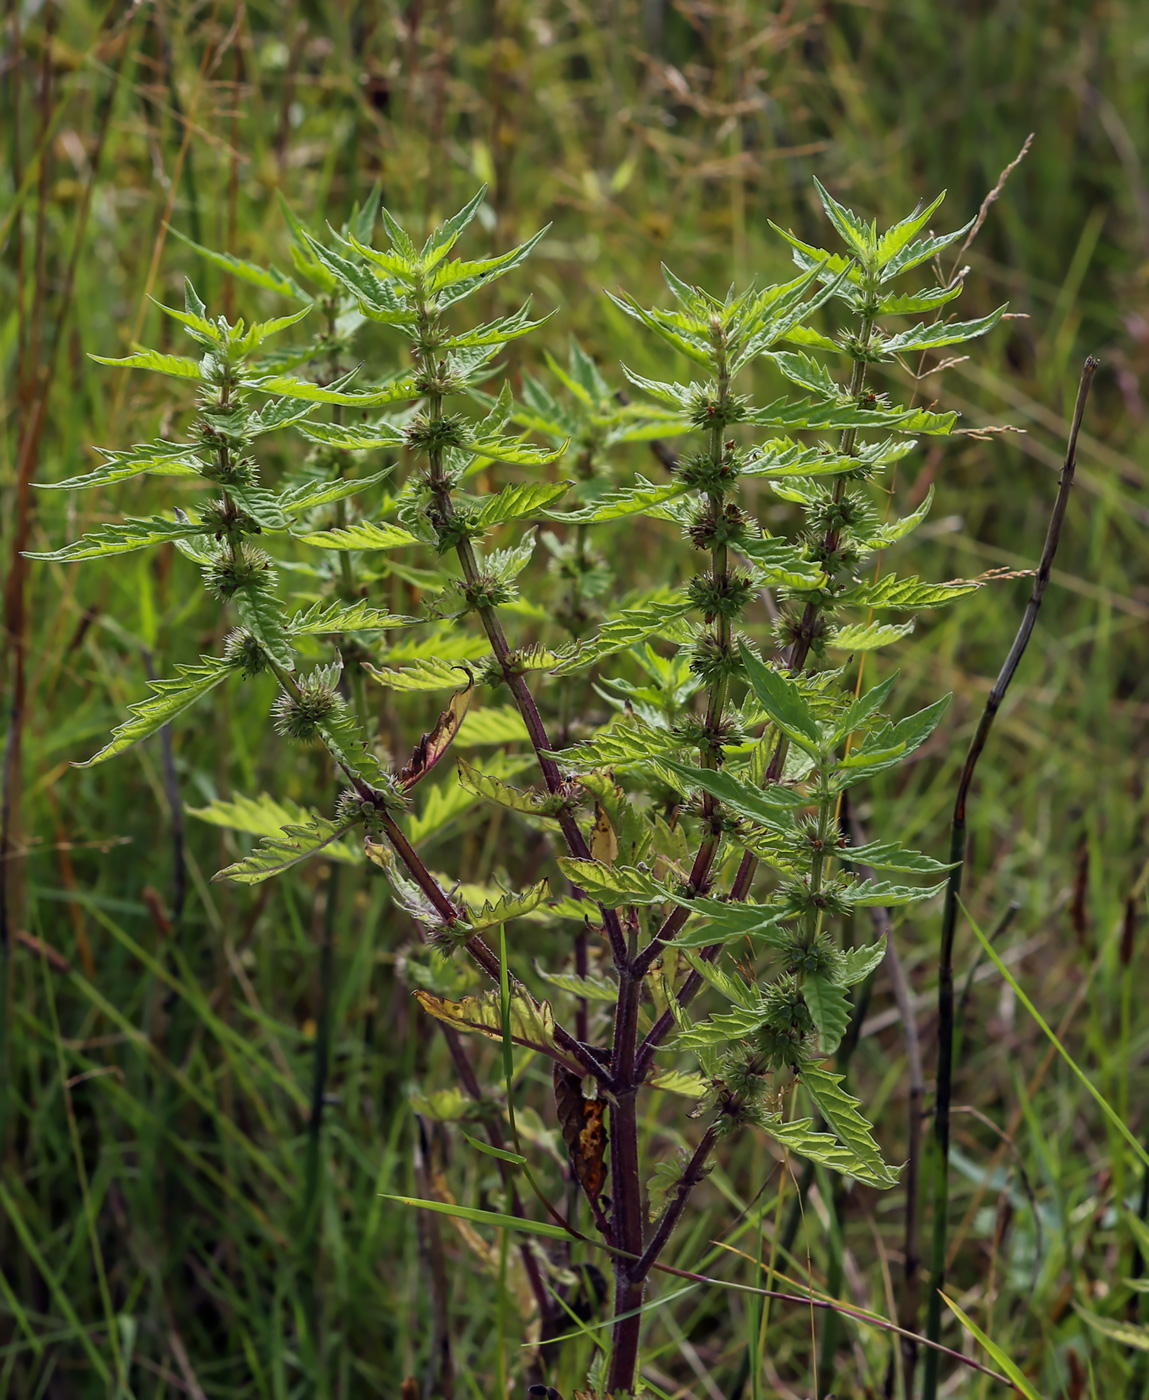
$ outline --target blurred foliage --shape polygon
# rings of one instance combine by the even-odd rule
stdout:
[[[652,353],[600,289],[659,299],[659,260],[708,287],[786,272],[789,252],[766,224],[816,234],[812,173],[852,206],[883,219],[947,187],[946,227],[971,217],[1031,131],[1035,137],[971,248],[963,316],[983,315],[1008,297],[1016,318],[964,361],[919,382],[919,402],[962,410],[967,426],[1019,428],[940,446],[894,491],[897,514],[937,489],[932,522],[907,549],[903,567],[935,579],[1033,565],[1040,548],[1081,358],[1102,356],[1066,538],[1035,638],[980,771],[971,813],[970,912],[986,928],[1020,906],[1001,946],[1030,994],[1095,1082],[1143,1137],[1149,1025],[1143,1000],[1149,567],[1143,379],[1149,363],[1148,12],[1118,0],[987,0],[958,7],[906,0],[766,6],[746,0],[411,0],[401,4],[69,4],[8,7],[0,56],[0,325],[5,606],[5,931],[0,1042],[0,1393],[16,1395],[393,1396],[408,1373],[435,1394],[486,1395],[521,1335],[513,1269],[492,1323],[499,1250],[473,1231],[412,1218],[377,1193],[427,1194],[448,1180],[461,1201],[502,1208],[499,1178],[444,1119],[447,1053],[394,975],[436,984],[380,877],[310,870],[257,892],[205,882],[248,845],[181,812],[243,791],[307,802],[327,776],[265,732],[267,694],[231,692],[118,765],[78,773],[147,680],[220,645],[222,629],[188,562],[170,550],[120,567],[21,564],[18,549],[47,549],[107,519],[169,505],[170,486],[146,478],[111,497],[30,490],[93,468],[91,449],[171,433],[184,403],[140,375],[113,377],[86,359],[170,335],[148,296],[178,304],[183,273],[231,315],[282,314],[283,305],[209,265],[167,232],[289,269],[278,191],[307,222],[340,224],[379,179],[386,202],[415,227],[454,209],[485,179],[497,248],[553,224],[531,261],[491,291],[483,315],[505,314],[528,292],[554,320],[506,363],[553,385],[542,350],[564,362],[572,333],[616,384],[618,360],[651,374]],[[962,931],[957,962],[962,1005],[953,1211],[954,1298],[1053,1397],[1139,1393],[1146,1373],[1121,1324],[1138,1323],[1138,1300],[1120,1281],[1143,1270],[1125,1215],[1146,1202],[1139,1168]],[[903,672],[903,705],[954,690],[948,722],[895,784],[875,784],[860,818],[940,855],[957,768],[1028,591],[1018,579],[934,620],[889,654]],[[763,1323],[735,1294],[703,1288],[659,1309],[647,1331],[651,1381],[670,1394],[810,1393],[811,1316],[777,1302]],[[712,1175],[675,1243],[673,1263],[749,1282],[783,1231],[794,1197],[762,1141],[747,1141],[727,1173]],[[890,1316],[901,1265],[903,1199],[850,1191],[839,1241],[813,1182],[792,1256],[774,1252],[775,1276],[822,1285],[833,1250],[845,1246],[846,1299]],[[439,785],[424,798],[437,868],[547,873],[550,846],[524,827],[449,806]],[[908,1104],[904,1038],[881,972],[852,1068],[890,1160],[904,1158]],[[665,582],[681,547],[671,529],[625,522],[594,540],[624,589]],[[836,1395],[881,1395],[897,1359],[885,1333],[842,1323]],[[894,925],[930,1064],[936,914]],[[399,753],[421,733],[422,696],[387,702],[379,717]],[[591,1358],[587,1339],[566,1345],[546,1375],[568,1398]],[[330,1050],[330,1099],[321,1135],[308,1135],[315,1059]],[[642,443],[611,455],[616,477],[664,472]],[[522,591],[550,603],[564,585],[538,557]],[[378,599],[400,613],[420,583],[393,573]],[[747,1376],[747,1342],[762,1324],[762,1391]],[[528,1117],[529,1151],[544,1166],[555,1140]],[[651,1120],[650,1156],[680,1145]],[[958,1393],[992,1394],[972,1373]],[[391,350],[364,338],[373,366]]]

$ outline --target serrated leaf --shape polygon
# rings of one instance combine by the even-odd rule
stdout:
[[[1007,303],[985,317],[965,322],[947,322],[939,321],[914,327],[897,335],[882,338],[876,347],[884,354],[891,356],[904,353],[921,351],[964,343],[983,335],[997,325],[1007,308]]]
[[[672,518],[668,512],[659,512],[659,507],[684,494],[690,488],[676,481],[667,485],[654,485],[639,477],[642,484],[635,488],[607,492],[582,510],[565,513],[561,518],[566,523],[601,523],[638,514],[647,514],[659,518]]]
[[[740,977],[732,976],[724,971],[713,962],[704,959],[691,951],[683,949],[682,956],[688,965],[704,980],[737,1006],[748,1008],[753,1007],[757,1000],[756,989],[749,985]]]
[[[672,895],[674,902],[703,917],[704,922],[679,935],[673,946],[683,949],[721,944],[744,938],[762,940],[769,946],[777,946],[782,936],[778,929],[779,921],[787,916],[785,908],[748,902],[730,902],[709,897],[689,898]]]
[[[908,244],[929,221],[946,197],[946,191],[942,191],[927,207],[919,206],[909,217],[891,226],[878,240],[876,252],[876,260],[879,266],[884,266]]]
[[[88,489],[112,484],[143,474],[153,474],[177,477],[193,477],[202,475],[204,465],[197,455],[197,445],[192,443],[172,443],[161,440],[147,444],[139,444],[124,452],[113,452],[103,449],[95,449],[107,459],[90,472],[58,482],[32,482],[33,486],[43,490]]]
[[[552,674],[564,675],[583,669],[606,657],[628,648],[649,637],[662,634],[669,625],[684,616],[691,609],[691,601],[682,589],[649,600],[640,607],[622,610],[604,621],[597,634],[584,642],[579,642],[561,652],[563,658]]]
[[[497,927],[530,913],[551,896],[548,884],[544,879],[522,893],[509,893],[494,902],[487,901],[479,908],[466,907],[465,919],[476,933],[492,927]]]
[[[764,788],[743,782],[724,769],[717,770],[703,769],[663,757],[657,760],[658,766],[666,769],[686,788],[700,788],[726,805],[734,812],[770,829],[788,831],[793,829],[792,813],[795,809],[809,805],[810,800],[777,783]]]
[[[860,538],[859,542],[868,550],[884,549],[898,542],[910,534],[928,515],[933,503],[934,490],[931,484],[923,503],[909,515],[884,524],[873,534]]]
[[[389,613],[384,609],[372,607],[364,599],[350,604],[335,601],[325,606],[320,602],[289,617],[286,622],[287,630],[292,636],[337,634],[354,631],[386,631],[420,625],[423,619]]]
[[[782,352],[769,352],[768,358],[776,364],[786,378],[820,397],[836,402],[848,397],[843,387],[825,365],[802,352]]]
[[[459,746],[483,746],[528,741],[529,735],[525,723],[517,710],[511,707],[484,706],[478,709],[472,708],[463,725],[457,740]]]
[[[938,874],[943,873],[952,867],[920,852],[907,849],[895,842],[872,842],[862,846],[838,848],[837,857],[852,864],[863,865],[876,869],[905,873]]]
[[[200,523],[185,517],[181,520],[169,521],[160,517],[153,517],[145,520],[129,519],[122,522],[103,525],[74,542],[55,551],[39,552],[28,551],[25,555],[29,559],[48,562],[74,562],[123,554],[188,537],[206,534],[206,528]]]
[[[881,1163],[881,1171],[877,1172],[851,1148],[838,1141],[833,1135],[813,1130],[813,1119],[783,1121],[780,1116],[766,1119],[762,1127],[783,1146],[808,1160],[821,1164],[843,1175],[851,1175],[868,1184],[883,1189],[896,1183],[896,1177],[891,1176],[890,1169]]]
[[[854,906],[877,907],[895,907],[905,905],[938,895],[946,888],[946,881],[927,887],[909,887],[896,885],[885,882],[859,880],[839,892],[845,902]]]
[[[460,1031],[479,1034],[500,1042],[504,1039],[501,997],[498,989],[463,998],[458,1002],[439,997],[423,989],[416,989],[413,994],[421,1007],[431,1015]],[[547,1055],[565,1065],[567,1060],[557,1049],[554,1037],[554,1017],[549,1002],[535,1002],[524,989],[514,989],[510,1000],[511,1040],[516,1044]],[[568,1065],[573,1071],[582,1074],[581,1065]]]
[[[482,773],[464,760],[458,759],[459,781],[463,788],[476,796],[521,813],[540,816],[554,813],[554,801],[549,795],[519,789],[493,776]]]
[[[615,1004],[618,996],[618,985],[603,978],[584,977],[573,974],[556,974],[545,971],[536,960],[535,971],[540,977],[563,990],[583,999],[602,1003]]]
[[[801,1068],[800,1081],[841,1143],[851,1151],[854,1160],[853,1165],[846,1167],[838,1166],[835,1170],[846,1171],[871,1185],[886,1188],[897,1184],[899,1175],[884,1162],[877,1144],[872,1137],[871,1126],[858,1111],[859,1101],[841,1089],[844,1077],[808,1063]]]
[[[886,938],[883,934],[874,944],[863,945],[843,950],[843,962],[841,970],[836,979],[841,986],[846,987],[855,985],[865,980],[882,962],[886,953]]]
[[[941,251],[950,246],[969,231],[976,221],[976,216],[965,225],[949,234],[929,237],[911,242],[892,256],[882,269],[880,281],[884,284],[912,268],[932,259]]]
[[[745,644],[741,642],[740,651],[749,682],[757,699],[776,726],[814,758],[819,754],[823,741],[819,725],[799,686],[792,680],[762,663]]]
[[[240,795],[230,800],[216,799],[203,808],[185,807],[187,813],[206,823],[256,836],[277,837],[285,828],[306,825],[321,818],[314,810],[303,807],[287,798],[274,798],[263,792],[256,799]],[[348,864],[360,864],[364,858],[362,852],[341,841],[333,841],[324,847],[326,858]]]
[[[895,672],[885,680],[872,687],[852,702],[838,721],[830,743],[835,746],[861,727],[876,714],[888,699],[901,673]]]
[[[460,444],[461,449],[475,455],[511,465],[533,467],[551,464],[563,456],[567,446],[565,442],[552,449],[539,448],[516,438],[492,436],[468,438]]]
[[[626,904],[654,905],[668,900],[667,890],[651,876],[634,868],[616,865],[611,866],[592,860],[583,860],[558,856],[557,863],[569,880],[605,908],[618,908]]]
[[[309,482],[296,487],[279,496],[279,505],[286,512],[295,515],[349,498],[386,478],[390,473],[390,467],[384,470],[364,477],[341,479],[328,482]]]
[[[298,537],[303,543],[323,548],[342,550],[388,550],[418,543],[417,537],[401,527],[384,522],[361,521],[349,526],[309,533]]]
[[[453,662],[445,660],[418,659],[409,665],[399,668],[377,668],[367,661],[362,663],[363,669],[375,680],[389,689],[402,692],[439,690],[458,685],[462,668]]]
[[[958,580],[937,584],[926,583],[918,577],[901,578],[893,574],[887,574],[875,581],[857,584],[840,594],[837,600],[840,606],[861,607],[907,611],[943,605],[977,590],[983,585],[981,580]]]
[[[148,682],[153,694],[144,700],[128,706],[133,717],[115,729],[111,741],[91,759],[72,766],[86,768],[106,761],[153,734],[207,694],[234,672],[229,660],[204,656],[196,666],[176,665],[176,676]]]
[[[871,227],[845,206],[836,201],[815,177],[814,183],[825,212],[839,235],[863,265],[869,267],[876,261],[877,246]]]
[[[913,619],[903,624],[876,623],[860,624],[850,624],[832,628],[824,642],[828,649],[842,652],[855,653],[872,651],[896,642],[914,631],[916,623]]]
[[[956,412],[936,413],[924,409],[886,408],[862,408],[849,403],[812,405],[805,401],[796,402],[783,398],[748,413],[746,421],[760,426],[792,430],[821,431],[854,428],[892,429],[900,433],[924,433],[932,435],[945,435],[950,433],[958,416]]]
[[[775,538],[743,539],[735,546],[739,552],[756,564],[762,572],[760,587],[819,588],[827,582],[827,577],[815,562],[805,558],[800,549],[787,541]]]
[[[545,512],[547,507],[565,495],[572,483],[565,481],[556,483],[525,483],[507,487],[499,492],[485,497],[473,523],[481,529],[485,530],[494,526]]]
[[[934,310],[959,296],[963,290],[963,284],[960,280],[948,286],[933,288],[918,293],[900,294],[889,294],[880,298],[878,302],[878,315],[896,315],[915,314]]]
[[[169,225],[167,230],[181,241],[193,249],[208,262],[252,285],[300,300],[311,300],[295,281],[272,266],[267,268],[238,258],[231,254],[218,252],[197,243]]]
[[[321,816],[315,816],[306,822],[289,825],[277,836],[264,838],[250,855],[218,872],[212,881],[229,879],[241,884],[254,885],[283,872],[331,846],[358,823],[353,821],[337,825]]]
[[[113,358],[90,354],[89,358],[98,363],[114,367],[147,369],[181,379],[199,381],[203,378],[199,362],[185,357],[167,354],[152,350],[144,350],[125,357]]]
[[[357,407],[375,406],[408,400],[417,397],[414,375],[395,381],[378,389],[352,392],[327,387],[286,375],[242,379],[241,384],[245,387],[284,398]]]
[[[739,1008],[731,1012],[717,1014],[681,1032],[674,1043],[676,1049],[699,1049],[710,1046],[723,1046],[752,1034],[762,1022],[763,1015],[759,1007],[749,1008]]]
[[[660,1069],[651,1073],[647,1080],[649,1087],[694,1099],[704,1098],[710,1090],[710,1079],[698,1072],[689,1072],[671,1069]]]
[[[265,588],[244,587],[235,592],[231,599],[241,623],[274,661],[288,671],[294,670],[294,656],[287,630],[287,618],[282,604],[274,592]]]
[[[803,980],[801,988],[805,1001],[819,1033],[819,1055],[830,1056],[836,1052],[849,1025],[850,1006],[842,986],[819,974],[807,974]]]

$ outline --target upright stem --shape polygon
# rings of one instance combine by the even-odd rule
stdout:
[[[953,1073],[954,1023],[954,990],[953,953],[964,860],[968,799],[974,773],[995,718],[1030,639],[1050,577],[1074,477],[1077,440],[1090,388],[1099,361],[1090,355],[1084,362],[1060,481],[1033,589],[1012,647],[991,690],[960,776],[951,826],[950,860],[953,864],[947,883],[939,950],[937,1083],[934,1120],[933,1219],[930,1278],[926,1338],[936,1344],[940,1335],[942,1315],[942,1290],[945,1286],[948,1219],[948,1165]],[[923,1400],[936,1400],[938,1385],[938,1351],[931,1345],[924,1360]]]

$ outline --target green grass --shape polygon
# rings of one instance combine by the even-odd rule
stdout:
[[[1136,4],[797,4],[782,18],[750,0],[676,6],[620,0],[201,6],[176,1],[109,17],[81,2],[33,12],[5,49],[0,279],[2,555],[11,581],[22,519],[29,549],[51,549],[95,522],[179,503],[176,488],[151,480],[97,496],[21,492],[20,466],[55,482],[91,467],[90,448],[158,436],[172,410],[144,376],[117,377],[86,359],[168,335],[146,295],[172,302],[187,272],[207,299],[246,315],[271,308],[165,235],[165,223],[208,245],[288,265],[277,189],[309,220],[338,222],[379,177],[386,201],[414,224],[454,208],[488,179],[499,247],[553,221],[535,256],[496,293],[559,315],[507,358],[513,374],[576,335],[616,380],[618,359],[649,373],[651,352],[599,289],[658,299],[658,261],[711,288],[788,265],[767,221],[813,234],[812,173],[862,211],[888,217],[945,187],[951,224],[970,217],[1031,130],[1037,136],[972,247],[963,316],[983,315],[1008,296],[1017,319],[918,390],[979,425],[1012,423],[1025,433],[954,439],[894,489],[897,510],[937,487],[932,522],[905,547],[897,568],[939,579],[1036,563],[1083,355],[1103,358],[1053,588],[977,776],[964,896],[980,928],[1020,905],[997,950],[1074,1061],[1143,1143],[1149,1022],[1144,996],[1149,583],[1147,429],[1137,383],[1149,365],[1147,292],[1149,16]],[[403,1376],[441,1375],[449,1347],[457,1396],[491,1396],[504,1364],[522,1393],[523,1294],[515,1251],[382,1198],[431,1195],[442,1180],[462,1205],[501,1211],[506,1197],[495,1164],[411,1103],[453,1082],[446,1049],[396,973],[413,935],[379,877],[306,869],[259,891],[208,882],[243,840],[177,812],[219,796],[264,791],[309,802],[328,780],[317,759],[290,757],[262,722],[271,688],[225,689],[174,727],[170,774],[159,738],[90,773],[66,766],[95,752],[147,679],[219,646],[222,628],[186,559],[166,552],[84,567],[29,565],[22,621],[9,588],[3,672],[12,799],[0,1059],[0,1396],[395,1397]],[[962,1021],[954,1123],[952,1298],[1047,1398],[1145,1394],[1145,1357],[1110,1326],[1147,1316],[1124,1280],[1139,1269],[1126,1211],[1144,1202],[1142,1163],[985,958]],[[866,667],[873,679],[898,665],[904,711],[952,689],[947,724],[895,784],[875,781],[860,816],[939,856],[964,751],[1029,591],[1020,578],[986,588]],[[645,1340],[651,1383],[670,1396],[810,1395],[824,1317],[794,1305],[702,1286],[651,1312]],[[774,1248],[796,1196],[764,1141],[747,1135],[700,1190],[667,1258],[675,1267],[796,1292],[824,1286],[835,1238],[818,1181],[807,1195],[790,1255]],[[844,1302],[896,1318],[904,1201],[857,1187],[843,1197]],[[888,980],[880,972],[850,1073],[892,1161],[906,1154],[907,1058]],[[547,858],[472,806],[427,844],[434,868],[478,872]],[[881,1395],[895,1353],[888,1333],[838,1321],[835,1395]],[[517,1060],[522,1147],[550,1194],[561,1196],[547,1075]],[[650,586],[687,557],[671,529],[646,525],[600,542],[627,588]],[[929,1089],[937,908],[894,927],[919,1014]],[[572,1400],[602,1330],[565,1343],[547,1378]],[[651,1156],[667,1155],[694,1127],[655,1100],[645,1124]],[[307,1130],[318,1041],[327,1030],[331,1069],[321,1135]],[[381,714],[396,752],[426,728],[418,696]],[[958,990],[982,950],[966,924],[957,947]],[[518,923],[519,963],[547,953],[545,937]],[[991,1397],[1006,1391],[970,1371],[950,1393]],[[174,921],[177,834],[186,860],[186,902]],[[942,1340],[993,1365],[950,1319]],[[372,365],[395,363],[393,342],[364,340]],[[330,937],[329,1015],[322,1016],[321,946]],[[636,448],[616,471],[664,471]],[[27,694],[12,734],[21,644]],[[1127,901],[1133,904],[1132,961],[1121,958]],[[403,612],[409,586],[394,578],[386,602]],[[790,508],[760,498],[766,523]]]

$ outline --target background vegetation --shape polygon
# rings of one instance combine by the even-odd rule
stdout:
[[[22,562],[18,550],[54,547],[96,521],[172,505],[170,484],[149,479],[97,498],[32,492],[91,465],[90,444],[117,445],[165,433],[187,406],[141,376],[114,376],[85,358],[169,335],[147,296],[178,302],[181,276],[234,315],[271,306],[169,236],[168,227],[253,260],[288,264],[278,190],[307,221],[339,223],[373,185],[411,226],[451,211],[488,180],[491,242],[501,248],[553,221],[533,259],[493,294],[558,314],[509,360],[516,373],[575,335],[616,381],[618,358],[650,371],[650,350],[600,295],[605,285],[657,300],[659,259],[712,290],[789,265],[767,222],[820,234],[810,175],[858,209],[889,219],[947,187],[946,228],[969,219],[1031,130],[1036,137],[972,248],[963,317],[1009,301],[1020,315],[918,393],[964,412],[969,427],[1010,423],[1025,432],[941,442],[918,477],[895,482],[899,510],[937,489],[932,525],[915,535],[904,570],[939,579],[1037,560],[1082,356],[1103,358],[1063,548],[1037,632],[978,775],[965,888],[973,918],[999,934],[1001,955],[1093,1080],[1143,1138],[1149,1020],[1145,940],[1149,573],[1145,410],[1138,387],[1149,357],[1148,11],[1116,0],[755,4],[754,0],[424,0],[234,6],[169,0],[104,9],[76,1],[7,7],[2,60],[2,277],[5,766],[0,1084],[0,1395],[39,1396],[138,1396],[394,1396],[409,1373],[432,1394],[487,1397],[521,1364],[515,1291],[495,1287],[499,1247],[379,1201],[448,1184],[459,1200],[499,1206],[497,1177],[411,1098],[450,1083],[445,1050],[395,972],[412,932],[379,879],[309,869],[255,891],[206,883],[240,848],[235,837],[184,814],[212,797],[264,790],[305,800],[322,775],[268,732],[259,688],[228,692],[119,764],[78,773],[148,677],[220,645],[220,624],[186,560],[168,550],[80,570]],[[962,1005],[953,1191],[953,1295],[1049,1396],[1141,1395],[1146,1383],[1136,1295],[1120,1281],[1142,1271],[1126,1213],[1148,1200],[1140,1167],[962,928],[957,955]],[[953,690],[947,722],[895,787],[876,786],[863,818],[940,857],[958,766],[1029,589],[1013,580],[936,617],[874,667],[901,666],[905,709]],[[762,1221],[763,1256],[797,1284],[823,1287],[838,1244],[815,1179],[787,1256],[777,1249],[793,1201],[763,1140],[747,1137],[698,1195],[673,1262],[749,1281]],[[697,1289],[659,1309],[648,1330],[649,1377],[669,1395],[746,1395],[746,1318],[735,1294]],[[911,1102],[906,1041],[888,980],[879,973],[850,1072],[891,1160],[904,1159]],[[858,1190],[844,1198],[842,1298],[895,1315],[905,1201]],[[438,869],[548,868],[551,853],[475,809],[437,815],[423,808]],[[816,1394],[811,1311],[777,1303],[768,1316],[764,1393]],[[898,1392],[889,1335],[845,1322],[839,1329],[839,1398]],[[930,1096],[936,908],[894,926],[918,1020]],[[624,589],[666,581],[675,532],[627,524],[601,544]],[[399,752],[424,728],[418,696],[383,713]],[[585,1340],[566,1348],[552,1378],[569,1395],[591,1353]],[[551,606],[563,587],[537,557],[525,594]],[[665,470],[637,446],[613,463],[620,477]],[[993,1383],[959,1369],[948,1393],[990,1396]],[[405,612],[418,583],[393,574],[384,599]],[[316,1064],[330,1056],[322,1125],[311,1104]]]

